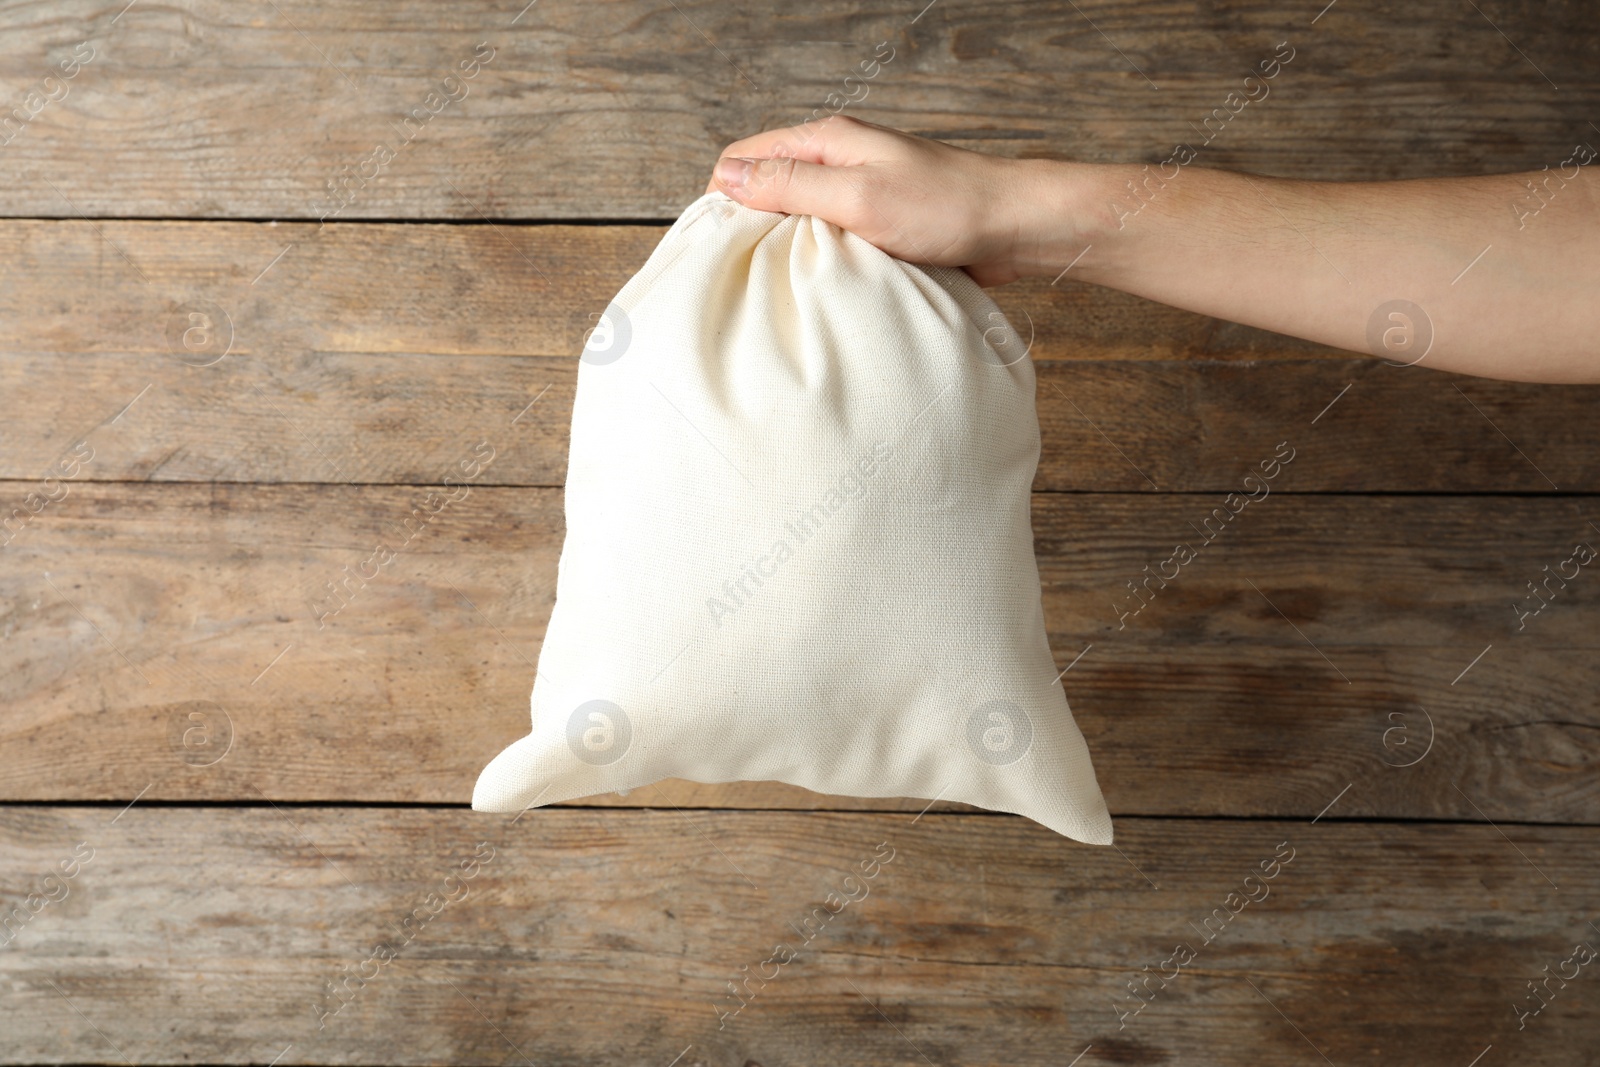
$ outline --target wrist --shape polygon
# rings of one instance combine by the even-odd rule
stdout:
[[[1107,285],[1115,264],[1129,253],[1130,220],[1141,201],[1129,190],[1129,182],[1139,183],[1149,168],[1123,164],[1102,164],[1036,159],[1014,160],[1012,227],[1016,236],[1012,259],[1018,275],[1056,278],[1069,268],[1074,278]]]
[[[1038,159],[1015,160],[1012,203],[1013,229],[1016,235],[1012,261],[1019,276],[1040,276],[1055,278],[1071,265],[1072,274],[1082,277],[1091,273],[1096,251],[1103,253],[1120,235],[1121,225],[1115,209],[1115,189],[1125,178],[1125,166]]]

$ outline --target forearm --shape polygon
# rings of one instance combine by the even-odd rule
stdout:
[[[1362,183],[1301,182],[1189,167],[1167,168],[1025,161],[1020,166],[1023,273],[1055,276],[1073,262],[1069,275],[1197,312],[1407,363],[1470,374],[1533,381],[1600,381],[1600,182],[1580,154],[1565,166],[1525,175]],[[1396,319],[1383,307],[1396,301],[1413,303],[1423,314],[1402,306]]]

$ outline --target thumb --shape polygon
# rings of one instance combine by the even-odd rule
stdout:
[[[841,168],[784,157],[762,159],[728,156],[720,159],[713,171],[713,186],[742,204],[761,210],[791,214],[815,215],[831,221],[849,201],[852,190]]]

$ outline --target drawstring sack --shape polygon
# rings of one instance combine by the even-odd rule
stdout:
[[[573,416],[557,596],[531,689],[532,733],[504,749],[480,774],[471,803],[477,811],[506,812],[678,778],[704,783],[770,779],[828,794],[955,801],[1022,815],[1080,842],[1110,844],[1112,827],[1083,739],[1070,713],[1045,633],[1030,519],[1030,493],[1040,449],[1032,365],[1021,337],[964,271],[907,264],[822,219],[757,211],[714,192],[692,204],[607,309],[582,352]]]

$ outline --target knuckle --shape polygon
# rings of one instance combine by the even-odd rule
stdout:
[[[788,156],[774,156],[758,160],[752,167],[746,187],[755,190],[765,190],[780,193],[789,187],[793,174],[793,158]]]

